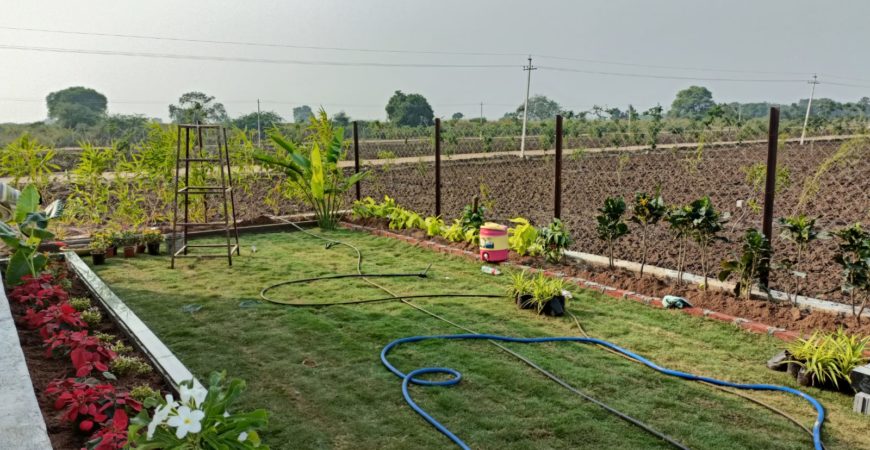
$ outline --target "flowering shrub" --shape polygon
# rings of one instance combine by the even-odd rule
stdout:
[[[58,304],[51,305],[40,311],[30,308],[26,311],[24,319],[28,327],[32,329],[38,329],[41,337],[47,339],[62,330],[70,329],[76,330],[88,327],[81,318],[80,313],[67,303],[63,302]]]
[[[245,389],[244,381],[235,379],[225,382],[225,373],[215,373],[210,374],[210,386],[207,390],[200,386],[194,386],[192,380],[182,384],[180,388],[180,401],[175,401],[172,395],[166,395],[165,400],[158,401],[151,416],[144,410],[131,421],[128,438],[132,447],[140,450],[151,449],[179,448],[192,449],[215,448],[250,449],[268,449],[261,445],[257,429],[264,427],[267,422],[267,412],[263,409],[245,413],[230,413],[231,407]]]
[[[124,409],[116,409],[110,423],[96,432],[86,444],[86,448],[90,450],[112,450],[123,449],[127,443],[127,431],[129,424],[129,417]]]
[[[131,398],[127,392],[117,392],[114,386],[107,384],[93,384],[81,382],[73,378],[52,381],[46,389],[46,393],[57,397],[53,407],[58,410],[64,410],[62,418],[71,422],[77,422],[80,430],[89,431],[93,429],[95,425],[105,425],[109,417],[114,415],[116,411],[121,410],[127,407],[135,411],[141,411],[141,404]]]
[[[21,303],[26,303],[32,306],[40,309],[50,304],[67,301],[69,297],[68,294],[61,286],[53,284],[54,278],[51,274],[45,273],[37,277],[26,275],[22,278],[22,284],[12,289],[9,296],[14,301]]]

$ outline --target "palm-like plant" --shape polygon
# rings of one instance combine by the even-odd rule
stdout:
[[[664,217],[667,212],[667,208],[662,197],[660,188],[657,188],[655,194],[649,194],[644,192],[636,194],[631,220],[641,226],[641,247],[642,253],[640,273],[640,277],[642,277],[647,259],[647,241],[648,227],[657,223]]]
[[[609,268],[614,268],[614,251],[615,241],[627,234],[629,230],[622,217],[626,209],[625,201],[620,197],[610,197],[605,200],[603,207],[598,210],[601,214],[596,216],[597,224],[597,233],[599,238],[607,242],[609,255]]]
[[[369,173],[364,171],[348,176],[337,166],[343,152],[342,142],[345,131],[341,128],[334,129],[325,111],[321,109],[318,115],[311,118],[310,135],[305,144],[301,147],[285,139],[277,133],[271,133],[270,137],[274,143],[287,152],[285,157],[257,152],[253,157],[268,167],[282,171],[298,189],[314,211],[316,221],[321,229],[334,229],[338,223],[345,194],[352,186],[362,180]]]
[[[796,304],[797,298],[801,290],[801,281],[806,275],[799,272],[803,258],[810,243],[821,237],[815,226],[816,219],[803,215],[781,218],[780,223],[782,230],[780,237],[785,240],[792,242],[796,247],[796,256],[792,259],[787,260],[782,264],[791,270],[795,280],[792,286],[790,295],[792,302]]]

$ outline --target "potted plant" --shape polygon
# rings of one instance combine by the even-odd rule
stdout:
[[[145,230],[142,230],[139,234],[137,238],[135,243],[136,245],[136,253],[139,254],[144,254],[146,251],[146,249]]]
[[[96,233],[91,237],[90,246],[90,251],[94,265],[101,265],[105,264],[107,250],[111,244],[110,239],[103,233]]]
[[[526,276],[526,271],[512,273],[510,276],[511,282],[506,291],[508,297],[514,299],[518,307],[522,309],[530,309],[534,307],[532,292],[531,280]]]
[[[150,228],[143,231],[142,238],[143,241],[147,247],[147,251],[149,255],[155,256],[159,255],[160,251],[160,245],[164,239],[164,237],[157,228]]]
[[[118,241],[118,245],[123,248],[124,256],[126,258],[134,257],[136,253],[136,246],[139,239],[137,235],[131,230],[123,230],[119,235]]]
[[[566,292],[564,289],[564,282],[560,279],[551,279],[541,273],[531,281],[532,301],[539,314],[543,315],[558,316],[563,316],[565,309]]]
[[[115,257],[118,253],[117,249],[122,247],[121,238],[121,233],[117,231],[106,231],[105,234],[109,242],[109,246],[106,253],[107,257]]]

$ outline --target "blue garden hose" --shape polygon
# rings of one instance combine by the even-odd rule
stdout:
[[[430,367],[413,370],[406,374],[402,372],[389,362],[387,356],[390,351],[401,344],[434,339],[467,340],[485,340],[520,343],[577,342],[595,344],[608,348],[627,356],[661,373],[678,378],[745,390],[779,391],[795,395],[809,402],[817,412],[817,418],[812,429],[814,450],[823,450],[821,438],[821,429],[825,416],[824,409],[820,402],[811,396],[798,390],[783,386],[764,384],[739,384],[664,368],[626,349],[604,340],[585,337],[557,337],[523,338],[486,334],[456,334],[449,335],[414,336],[397,339],[389,343],[382,349],[380,357],[383,364],[391,372],[402,379],[402,393],[407,404],[431,425],[462,449],[471,449],[468,445],[414,402],[410,395],[408,388],[409,384],[428,386],[452,386],[459,383],[462,376],[460,372],[454,369],[445,367]],[[417,378],[421,374],[445,374],[451,377],[447,379],[434,381]]]

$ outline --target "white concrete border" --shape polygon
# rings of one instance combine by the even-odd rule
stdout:
[[[47,428],[39,406],[20,343],[2,280],[0,280],[0,369],[0,420],[0,449],[52,450],[52,446],[47,433]]]
[[[851,315],[852,311],[849,305],[797,295],[796,301],[799,307],[834,314],[842,314]],[[608,266],[608,258],[604,256],[574,251],[564,251],[565,255],[589,264],[599,266]],[[661,278],[676,280],[678,276],[677,271],[656,266],[646,265],[644,269],[645,273]],[[721,282],[714,277],[708,277],[707,283],[711,289],[733,292],[735,284],[728,282]],[[640,263],[614,259],[614,266],[634,272],[640,272]],[[704,281],[704,277],[695,274],[683,273],[683,280],[700,286]],[[770,295],[774,301],[790,302],[788,294],[778,291],[770,291]],[[768,299],[767,293],[754,288],[752,295],[757,298]],[[870,317],[870,310],[863,312],[862,317]]]
[[[172,386],[177,392],[181,382],[193,379],[195,387],[202,385],[186,367],[171,351],[146,325],[105,283],[76,253],[68,251],[64,253],[68,265],[78,276],[105,308],[116,323],[142,352],[148,357],[155,367]]]

